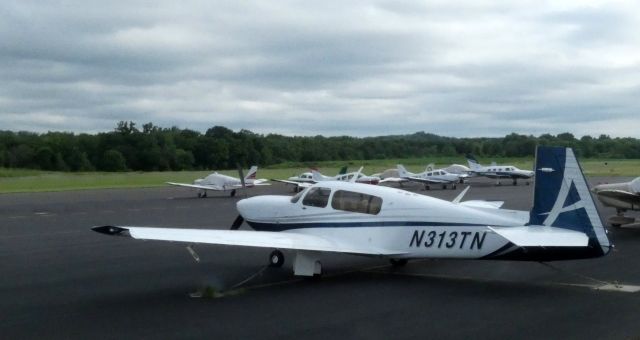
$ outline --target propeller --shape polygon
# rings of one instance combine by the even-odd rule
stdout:
[[[237,162],[237,167],[242,188],[245,195],[246,198],[247,196],[246,185],[245,178],[241,165],[238,163]]]
[[[235,230],[239,229],[239,228],[242,224],[244,221],[244,217],[243,219],[242,215],[238,215],[231,226],[230,230]]]

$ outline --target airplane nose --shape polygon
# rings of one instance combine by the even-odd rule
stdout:
[[[243,216],[245,216],[246,215],[248,211],[247,204],[248,199],[242,199],[236,203],[236,207],[239,214]]]

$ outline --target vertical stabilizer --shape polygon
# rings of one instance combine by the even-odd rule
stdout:
[[[409,177],[413,175],[413,173],[408,172],[404,166],[400,164],[397,164],[398,175],[400,178],[404,178]]]
[[[610,250],[610,243],[593,200],[586,180],[571,148],[538,146],[536,150],[534,200],[530,215],[529,225],[548,226],[584,232],[590,239],[590,245],[599,247],[604,255]]]
[[[466,156],[469,167],[472,170],[477,170],[481,168],[481,166],[475,157],[471,154],[467,154]]]
[[[258,167],[254,165],[255,166],[252,166],[246,176],[244,177],[245,181],[250,180],[254,180],[256,179],[257,171]]]

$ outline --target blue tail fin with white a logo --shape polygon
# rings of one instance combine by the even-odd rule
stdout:
[[[595,251],[602,251],[602,256],[610,250],[611,246],[590,192],[588,185],[578,162],[571,148],[559,147],[537,146],[536,151],[534,201],[530,214],[529,226],[549,226],[559,228],[568,229],[585,233],[589,238],[589,245]]]

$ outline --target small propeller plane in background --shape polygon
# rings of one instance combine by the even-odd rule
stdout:
[[[497,179],[496,185],[500,185],[500,178],[509,178],[513,180],[513,185],[517,185],[517,179],[527,179],[526,184],[529,185],[529,179],[533,177],[535,173],[534,171],[524,170],[518,169],[517,167],[510,165],[498,165],[494,162],[489,166],[480,165],[474,156],[470,154],[466,155],[470,170],[469,174],[476,176],[482,176],[494,179]]]
[[[431,190],[431,185],[435,184],[442,185],[442,189],[446,189],[448,184],[451,184],[451,189],[456,189],[456,184],[463,181],[469,175],[463,174],[456,174],[450,173],[443,169],[434,169],[433,164],[429,164],[424,172],[418,173],[414,173],[407,171],[403,165],[397,164],[398,177],[394,178],[387,178],[381,181],[381,183],[389,182],[400,183],[410,181],[424,184],[426,190]]]
[[[313,178],[312,172],[305,172],[296,176],[292,176],[285,180],[281,179],[271,179],[271,181],[280,182],[282,183],[294,185],[294,192],[297,192],[305,188],[310,186],[317,182]],[[347,173],[348,166],[343,166],[338,172],[337,176],[342,175]],[[311,170],[316,170],[315,168]]]
[[[168,182],[166,184],[197,189],[197,195],[201,198],[207,197],[207,191],[225,191],[230,190],[230,196],[234,197],[237,189],[258,186],[270,185],[266,179],[256,179],[256,176],[258,167],[253,165],[246,176],[242,176],[242,172],[240,168],[240,178],[225,175],[215,172],[204,178],[194,180],[193,184]]]
[[[92,228],[97,232],[109,235],[129,237],[135,239],[180,242],[187,244],[205,244],[274,248],[269,257],[270,266],[281,267],[285,260],[280,248],[294,251],[293,270],[295,275],[310,276],[322,273],[321,254],[327,252],[389,258],[393,265],[404,265],[409,259],[432,258],[484,259],[535,261],[547,261],[592,258],[606,255],[612,248],[583,174],[571,148],[538,146],[536,152],[536,176],[532,209],[528,212],[500,209],[498,204],[460,202],[460,196],[451,202],[394,188],[336,181],[319,182],[292,197],[268,195],[243,199],[237,202],[238,216],[229,230],[166,228],[106,225]],[[237,230],[245,221],[253,230]]]
[[[634,224],[636,218],[624,216],[624,213],[628,210],[640,211],[640,176],[629,182],[620,183],[602,184],[595,186],[592,190],[597,196],[600,201],[606,206],[612,207],[616,208],[617,216],[611,216],[608,221],[613,227],[630,226]]]
[[[353,181],[354,175],[356,183],[377,185],[380,181],[380,177],[369,176],[365,175],[361,172],[363,168],[362,166],[358,171],[341,174],[332,177],[323,175],[316,170],[312,170],[313,179],[316,183],[326,181],[337,181],[346,182]]]

